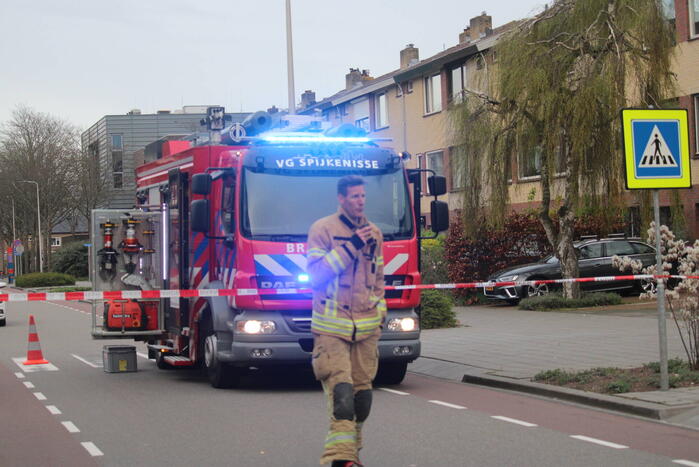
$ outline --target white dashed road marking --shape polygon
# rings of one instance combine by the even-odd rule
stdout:
[[[396,390],[387,388],[379,387],[377,389],[394,394],[401,395],[410,395],[409,393]]]
[[[26,388],[31,389],[35,388],[35,387],[32,382],[27,381],[23,382],[23,383]]]
[[[466,409],[466,407],[453,404],[437,400],[429,400],[428,402],[447,407],[457,409]]]
[[[20,372],[14,372],[15,376],[19,379],[21,379],[25,378],[25,377],[24,373]]]
[[[677,459],[672,461],[672,462],[678,464],[693,467],[699,467],[699,463],[681,459]]]
[[[56,407],[57,406],[52,405],[45,406],[49,412],[54,415],[59,415],[63,413]]]
[[[12,359],[23,372],[28,373],[43,371],[58,371],[59,369],[54,365],[50,363],[45,364],[25,365],[22,363],[27,359],[24,357],[17,357]]]
[[[80,361],[93,368],[99,368],[101,367],[97,365],[93,363],[92,363],[85,359],[77,355],[73,354],[71,354],[74,358]]]
[[[70,421],[65,421],[60,423],[66,428],[69,433],[76,433],[80,432],[80,431],[74,423]]]
[[[95,456],[101,456],[105,455],[103,453],[94,443],[90,442],[81,442],[81,445],[87,450],[90,455]]]
[[[618,444],[602,440],[581,435],[572,435],[569,437],[576,439],[596,444],[616,449],[627,449],[628,446]]]
[[[524,421],[519,420],[503,416],[492,416],[491,418],[497,419],[503,421],[519,425],[526,427],[537,427],[538,425]]]
[[[35,392],[33,393],[38,400],[47,400],[46,396],[43,393],[39,392]]]

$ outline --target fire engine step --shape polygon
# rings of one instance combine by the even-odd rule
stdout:
[[[191,366],[195,363],[187,357],[181,356],[168,355],[162,358],[164,361],[173,366]]]

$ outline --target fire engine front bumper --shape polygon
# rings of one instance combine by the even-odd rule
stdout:
[[[232,324],[233,340],[228,342],[219,341],[218,360],[237,366],[264,366],[306,364],[310,363],[313,346],[313,335],[309,332],[299,332],[299,323],[304,323],[310,331],[310,318],[289,320],[281,319],[278,313],[258,312],[243,312],[238,315]],[[379,356],[380,361],[413,361],[419,357],[421,348],[419,338],[419,330],[407,332],[384,330],[378,344]],[[252,319],[259,321],[275,321],[275,332],[267,334],[246,334],[240,331],[238,322]],[[389,318],[398,318],[416,316],[412,310],[392,310],[389,314]]]

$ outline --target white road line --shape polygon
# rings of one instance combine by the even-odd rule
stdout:
[[[38,400],[47,400],[46,396],[43,393],[39,392],[35,392],[33,393]]]
[[[519,425],[527,427],[536,427],[539,425],[531,423],[511,418],[503,416],[492,416],[491,418],[497,419],[503,421]]]
[[[70,421],[65,421],[60,423],[66,428],[69,433],[76,433],[80,432],[80,431],[74,423]]]
[[[90,455],[95,456],[102,456],[104,455],[102,451],[92,442],[81,442],[81,445],[87,450]]]
[[[447,407],[457,409],[466,409],[466,407],[453,404],[437,400],[429,400],[428,402]]]
[[[684,465],[692,467],[699,467],[699,463],[681,459],[675,459],[677,460],[673,460],[672,462],[677,464]]]
[[[89,366],[93,367],[94,368],[100,368],[99,366],[94,364],[79,356],[74,354],[71,354],[74,358],[84,363]]]
[[[59,369],[54,365],[50,363],[45,364],[41,364],[25,365],[22,363],[27,359],[24,357],[17,357],[12,359],[21,370],[25,373],[30,373],[42,371],[58,371]]]
[[[401,395],[410,395],[409,393],[396,390],[387,388],[379,387],[377,389],[394,394]]]
[[[35,387],[32,382],[27,381],[23,382],[23,383],[26,388],[31,389],[35,388]]]
[[[628,446],[618,444],[602,440],[581,435],[572,435],[569,437],[584,441],[600,445],[617,449],[627,449]]]
[[[49,412],[54,415],[59,415],[63,413],[56,407],[57,406],[52,405],[45,406]]]
[[[145,359],[149,359],[148,355],[140,352],[136,352],[136,354],[140,357],[144,358]]]
[[[19,379],[21,379],[25,378],[25,377],[24,373],[20,372],[14,372],[15,376]]]

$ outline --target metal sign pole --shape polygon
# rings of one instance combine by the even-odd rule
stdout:
[[[661,372],[660,382],[661,390],[669,390],[668,364],[667,337],[665,303],[665,287],[663,279],[657,279],[657,286],[658,322],[660,359],[660,374]],[[656,245],[656,274],[663,274],[661,249],[660,226],[659,190],[655,189],[653,192]]]

